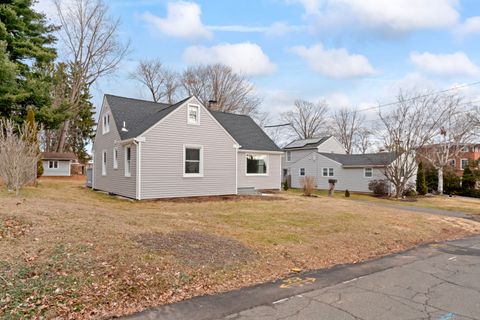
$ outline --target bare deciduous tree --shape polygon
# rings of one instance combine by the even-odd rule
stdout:
[[[80,98],[85,89],[89,88],[95,81],[104,76],[112,74],[126,55],[130,44],[126,44],[119,40],[119,19],[110,19],[108,6],[101,0],[74,0],[70,6],[59,0],[54,0],[61,25],[60,37],[66,54],[70,87],[68,100],[70,111],[73,118],[78,114],[80,106]],[[64,150],[70,125],[71,119],[67,119],[63,125],[57,148],[59,152]]]
[[[15,124],[11,119],[0,119],[0,176],[6,185],[8,191],[14,191],[18,197],[20,189],[26,184],[34,181],[36,177],[36,171],[37,161],[39,160],[38,145],[31,142],[31,137],[32,132],[27,122],[20,126]],[[36,125],[34,129],[36,132]]]
[[[328,106],[324,101],[315,103],[299,99],[294,102],[294,110],[282,113],[281,118],[283,121],[290,124],[290,129],[292,136],[301,139],[307,139],[317,137],[326,130]]]
[[[443,183],[444,169],[448,166],[451,159],[454,159],[461,153],[463,145],[468,142],[474,135],[475,123],[471,115],[466,113],[460,109],[462,98],[455,94],[450,95],[443,95],[443,98],[439,102],[446,116],[436,129],[436,135],[431,139],[431,144],[418,150],[422,157],[429,161],[438,172],[438,193],[443,194]]]
[[[394,186],[396,197],[400,197],[416,173],[417,164],[416,161],[416,150],[423,147],[430,142],[446,119],[447,114],[443,104],[444,95],[405,93],[401,91],[397,98],[397,105],[389,112],[384,113],[380,109],[379,114],[381,125],[380,133],[382,133],[384,144],[388,150],[395,153],[398,157],[392,164],[388,165],[385,171],[386,179]]]
[[[356,140],[359,138],[360,132],[363,128],[363,124],[366,116],[362,116],[356,109],[343,108],[336,111],[333,116],[333,122],[332,129],[335,136],[345,148],[347,154],[351,154],[354,148]],[[364,138],[365,136],[361,137]]]
[[[211,99],[217,102],[212,108],[222,111],[242,114],[255,115],[261,102],[255,91],[254,85],[245,77],[234,72],[230,67],[220,64],[202,65],[190,67],[184,71],[181,77],[180,83],[187,95],[195,95],[204,105],[208,106]]]
[[[131,78],[138,81],[148,89],[154,102],[159,102],[164,101],[170,104],[175,103],[180,86],[178,74],[164,67],[162,63],[157,59],[149,60],[141,61],[135,70],[130,75]]]
[[[354,148],[357,152],[361,154],[365,154],[370,150],[373,145],[371,138],[373,136],[373,132],[370,128],[362,127],[357,133],[355,141]]]

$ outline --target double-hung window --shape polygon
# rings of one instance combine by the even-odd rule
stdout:
[[[126,177],[130,177],[131,175],[131,146],[125,146],[124,154],[125,164],[125,175]]]
[[[364,168],[364,176],[365,178],[369,178],[373,177],[373,168]]]
[[[184,145],[184,177],[199,177],[203,176],[203,147],[196,145]]]
[[[102,153],[102,176],[106,176],[107,174],[107,152],[105,149]]]
[[[110,130],[110,113],[106,112],[103,116],[103,118],[102,133],[105,134],[109,132]]]
[[[188,106],[187,123],[190,124],[199,125],[200,123],[200,109],[198,105],[190,105]]]
[[[456,163],[455,159],[451,159],[448,161],[450,166],[453,168],[455,168],[456,164]]]
[[[246,157],[246,174],[249,175],[268,175],[267,166],[268,160],[268,156],[266,155],[252,154],[247,154]]]
[[[324,168],[323,167],[322,172],[323,177],[333,177],[334,175],[334,168]]]
[[[118,149],[119,148],[115,147],[113,149],[113,169],[117,169],[118,167]]]
[[[49,169],[58,169],[58,161],[49,161]]]
[[[464,170],[468,165],[468,159],[461,159],[461,169]]]
[[[305,168],[300,168],[299,171],[299,176],[305,176]]]

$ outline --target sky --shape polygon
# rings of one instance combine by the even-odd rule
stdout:
[[[171,1],[154,0],[108,0],[112,16],[121,18],[121,39],[131,42],[131,52],[114,76],[98,82],[93,90],[94,104],[99,107],[105,93],[137,98],[148,98],[146,92],[128,76],[140,60],[157,58],[173,70],[181,71],[189,65],[203,63],[224,63],[250,78],[262,102],[261,109],[270,113],[274,123],[280,113],[291,109],[295,99],[314,101],[325,100],[333,110],[342,107],[365,108],[394,101],[399,89],[412,90],[440,90],[480,81],[480,6],[478,0],[246,0]],[[55,15],[51,0],[40,0],[36,7],[54,21]],[[459,91],[473,101],[480,100],[480,85],[472,85]]]

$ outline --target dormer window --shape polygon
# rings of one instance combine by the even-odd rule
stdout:
[[[188,106],[187,123],[190,124],[199,125],[200,123],[200,110],[199,106],[195,105],[190,105]]]
[[[105,134],[109,132],[110,130],[110,113],[105,113],[103,116],[103,120],[102,133]]]

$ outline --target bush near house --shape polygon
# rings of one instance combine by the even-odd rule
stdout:
[[[425,178],[428,192],[432,192],[432,193],[438,190],[438,172],[433,166],[429,165],[424,165]]]
[[[307,176],[303,178],[301,182],[303,191],[303,194],[306,196],[311,196],[315,189],[315,178],[311,176]]]
[[[284,191],[288,191],[289,187],[289,185],[288,178],[286,178],[283,184],[283,187]]]
[[[388,195],[388,188],[387,181],[385,180],[372,180],[369,184],[368,186],[369,190],[373,192],[374,194],[375,195],[380,196],[384,196]]]
[[[457,176],[453,170],[445,170],[444,173],[444,193],[447,194],[459,194],[461,190],[461,178]]]

